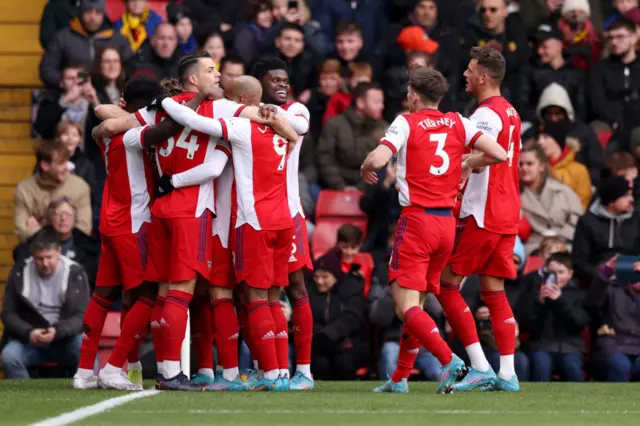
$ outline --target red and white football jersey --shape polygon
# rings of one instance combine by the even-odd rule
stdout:
[[[466,151],[467,147],[471,148],[481,133],[469,120],[456,113],[445,113],[431,109],[424,109],[417,112],[397,117],[387,131],[380,143],[390,148],[394,153],[398,153],[397,186],[401,206],[417,206],[427,208],[450,208],[454,207],[462,172],[462,156]]]
[[[103,194],[99,226],[101,234],[109,236],[127,235],[137,233],[144,222],[151,222],[151,217],[149,209],[150,195],[152,191],[152,166],[149,157],[144,154],[142,139],[146,126],[133,129],[109,139],[105,138],[99,144],[105,164],[106,172],[106,179]]]
[[[294,102],[281,105],[281,108],[305,120],[307,125],[299,132],[300,135],[294,148],[291,152],[287,161],[287,181],[288,203],[292,218],[299,214],[305,217],[304,211],[301,204],[298,174],[299,174],[299,159],[304,136],[309,130],[310,113],[304,105],[298,102]]]
[[[230,142],[233,155],[233,167],[235,178],[235,204],[234,213],[236,229],[247,223],[256,230],[282,230],[293,226],[292,219],[288,206],[287,189],[287,150],[288,142],[273,131],[270,127],[258,124],[242,118],[219,119],[222,126],[223,139]]]
[[[214,152],[219,139],[193,130],[185,127],[183,130],[156,148],[156,159],[160,174],[175,174],[183,172],[206,162]],[[208,209],[215,214],[215,197],[213,180],[201,184],[178,188],[166,196],[156,200],[152,207],[153,214],[159,217],[199,217]],[[197,113],[209,118],[239,115],[244,106],[228,100],[223,99],[215,101],[208,100],[203,102],[197,109]],[[135,113],[141,123],[159,124],[167,115],[164,111],[149,111],[145,108]],[[171,98],[177,102],[184,103],[192,99],[196,94],[188,92]]]
[[[463,197],[460,216],[462,218],[473,215],[479,227],[492,232],[506,235],[517,233],[520,216],[520,197],[518,168],[521,145],[521,123],[520,116],[512,105],[502,97],[493,97],[486,100],[479,106],[471,117],[476,127],[485,133],[494,137],[497,141],[507,152],[508,159],[504,162],[487,167],[482,173],[470,175]]]

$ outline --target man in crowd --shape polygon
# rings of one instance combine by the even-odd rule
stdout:
[[[61,246],[57,235],[50,230],[43,230],[31,241],[31,251],[32,257],[13,266],[5,290],[2,306],[1,318],[4,325],[4,337],[7,341],[1,354],[2,363],[6,378],[17,379],[29,379],[28,368],[42,365],[48,362],[57,362],[73,370],[77,366],[82,338],[82,318],[89,299],[89,287],[86,275],[81,266],[60,254]]]
[[[220,87],[226,92],[231,90],[235,79],[245,74],[245,63],[239,56],[227,55],[220,61],[219,69],[220,73]]]
[[[124,61],[129,59],[132,54],[129,44],[123,36],[110,27],[105,18],[105,0],[81,0],[78,16],[72,20],[68,27],[58,32],[47,47],[40,63],[40,77],[45,86],[56,89],[61,79],[61,73],[65,64],[82,64],[86,70],[90,69],[96,51],[100,51],[104,46],[116,47]]]
[[[291,89],[294,97],[298,97],[305,91],[312,88],[315,84],[317,77],[317,67],[318,63],[314,55],[310,50],[306,48],[304,38],[304,30],[300,25],[292,23],[288,23],[283,26],[275,40],[275,44],[280,58],[285,61],[290,69],[295,69],[296,73],[291,78]]]
[[[15,204],[14,209],[15,231],[20,241],[24,241],[43,227],[46,223],[47,214],[49,203],[53,200],[63,196],[70,197],[77,209],[77,227],[86,234],[90,234],[92,229],[92,218],[90,189],[85,181],[69,172],[69,153],[65,146],[59,141],[42,141],[36,151],[36,157],[38,169],[34,175],[18,183],[14,191]]]
[[[128,66],[129,77],[143,75],[155,79],[159,81],[165,78],[172,78],[177,77],[178,62],[183,55],[178,48],[178,40],[175,27],[168,23],[162,23],[157,28],[154,34],[150,39],[150,43],[145,45],[132,60]]]

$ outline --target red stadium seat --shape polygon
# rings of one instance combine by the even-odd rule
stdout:
[[[525,275],[530,273],[540,268],[544,265],[544,261],[541,257],[537,256],[531,256],[527,259],[523,272],[524,276]]]
[[[352,224],[357,226],[366,232],[367,224],[367,218],[350,218],[337,217],[331,218],[317,219],[316,226],[312,236],[311,249],[314,260],[320,257],[336,245],[337,237],[337,232],[340,227],[345,224]]]
[[[120,334],[121,326],[120,322],[121,318],[121,312],[109,312],[107,315],[100,339],[98,356],[100,368],[103,368],[107,361]]]
[[[603,149],[606,147],[610,140],[612,136],[612,131],[602,131],[598,132],[598,137]]]
[[[366,214],[360,209],[359,204],[361,198],[363,194],[361,191],[348,191],[324,190],[320,192],[316,207],[315,215],[317,219],[327,217],[358,217],[356,218],[366,217]]]
[[[114,23],[119,20],[122,15],[126,9],[125,6],[125,2],[122,0],[106,0],[106,13],[109,19]],[[165,21],[167,20],[166,11],[166,7],[170,0],[149,0],[148,3],[150,9],[158,13],[163,19]]]

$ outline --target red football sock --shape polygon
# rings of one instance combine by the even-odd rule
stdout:
[[[238,367],[238,347],[239,325],[238,319],[235,311],[232,299],[228,298],[217,299],[213,303],[213,319],[215,334],[215,338],[218,351],[218,364],[227,369]]]
[[[125,321],[121,326],[121,333],[116,342],[114,349],[109,358],[108,363],[114,367],[122,368],[128,356],[132,349],[138,342],[141,334],[145,332],[147,329],[153,308],[153,302],[147,298],[141,297],[134,304],[126,315]]]
[[[165,302],[162,318],[164,320],[163,337],[163,353],[164,361],[180,361],[180,356],[181,346],[185,336],[186,327],[188,316],[188,308],[193,295],[177,290],[169,290]]]
[[[157,363],[164,361],[163,354],[163,347],[162,328],[161,324],[162,314],[164,307],[165,298],[159,295],[156,297],[151,317],[151,327],[152,341],[154,349],[155,358]]]
[[[253,342],[249,320],[248,312],[247,307],[243,304],[239,303],[236,307],[237,317],[239,322],[240,330],[243,340],[246,344],[251,354],[252,360],[256,360],[258,359]]]
[[[213,340],[212,319],[211,306],[207,295],[196,295],[193,299],[190,306],[191,312],[190,320],[191,330],[191,341],[193,350],[196,356],[196,363],[197,369],[209,369],[213,370]]]
[[[443,366],[451,362],[452,356],[452,352],[444,340],[443,340],[435,323],[429,315],[420,307],[415,306],[404,312],[404,325],[417,339],[423,347],[430,352],[440,361]]]
[[[80,352],[79,368],[93,370],[96,356],[97,355],[99,342],[106,317],[112,302],[104,299],[94,293],[91,297],[84,316],[83,323],[83,337]]]
[[[408,379],[413,368],[419,352],[420,343],[410,332],[407,326],[404,324],[400,344],[400,350],[396,368],[391,378],[395,383],[399,382],[403,379]]]
[[[511,308],[507,299],[504,291],[481,291],[481,298],[486,304],[489,309],[492,326],[496,342],[500,355],[513,355],[515,351],[516,322]]]
[[[296,349],[296,363],[299,365],[305,365],[310,364],[313,333],[313,317],[310,309],[308,294],[303,297],[292,301],[294,332],[294,342]]]
[[[147,330],[145,330],[145,332],[141,334],[141,338],[137,339],[134,345],[128,355],[128,360],[127,358],[128,363],[135,363],[140,361],[140,353],[139,355],[141,345],[145,339]]]
[[[254,348],[256,350],[261,369],[265,371],[270,371],[279,369],[275,340],[275,325],[267,300],[263,300],[249,303],[248,312],[249,320]]]
[[[458,287],[441,280],[440,292],[437,298],[443,309],[447,320],[456,336],[458,337],[465,347],[479,342],[475,321],[472,313],[463,298]]]
[[[278,364],[278,368],[281,370],[289,370],[289,349],[288,328],[288,324],[281,306],[279,302],[271,302],[269,303],[271,314],[275,324],[275,342]]]

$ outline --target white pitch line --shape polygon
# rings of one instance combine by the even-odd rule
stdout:
[[[92,405],[84,407],[53,417],[34,423],[28,426],[64,426],[94,415],[99,414],[134,400],[151,396],[158,394],[161,391],[155,390],[146,390],[108,399]]]

